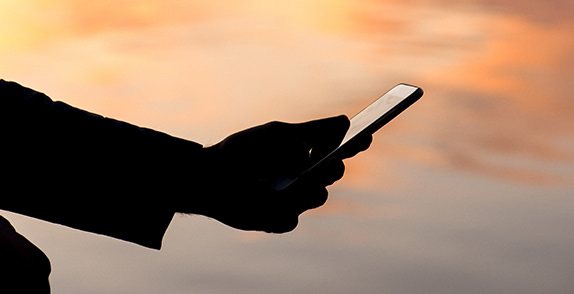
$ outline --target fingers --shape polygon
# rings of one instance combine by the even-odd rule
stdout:
[[[306,210],[314,209],[324,205],[327,202],[328,198],[328,192],[326,188],[324,187],[317,186],[313,192],[312,195],[308,195]]]
[[[319,185],[327,186],[331,185],[343,177],[345,169],[345,167],[341,159],[337,158],[331,158],[321,167],[317,168],[316,173],[313,177]]]
[[[264,221],[258,222],[262,226],[261,230],[270,233],[284,233],[289,232],[295,229],[299,222],[299,215],[308,210],[316,208],[323,205],[327,201],[328,193],[325,187],[315,185],[311,186],[305,185],[297,185],[282,191],[275,195],[279,200],[275,209],[269,210],[265,213]]]
[[[267,233],[273,233],[280,234],[292,231],[297,227],[298,223],[298,219],[299,213],[294,214],[282,215],[275,215],[272,221],[268,221],[263,231]]]
[[[349,120],[344,114],[339,116],[316,120],[297,124],[293,124],[296,135],[314,149],[314,153],[318,156],[327,154],[321,154],[335,149],[342,140],[348,129],[350,124]]]
[[[328,192],[325,187],[331,184],[342,177],[344,172],[344,165],[341,159],[332,158],[319,168],[312,174],[307,174],[301,177],[291,185],[284,189],[279,191],[271,189],[267,186],[260,186],[256,195],[258,200],[248,205],[252,212],[246,213],[240,213],[242,216],[241,221],[228,221],[224,215],[220,220],[227,224],[240,229],[264,231],[270,233],[284,233],[294,230],[298,224],[298,217],[305,211],[319,207],[325,204],[328,198]],[[231,209],[232,213],[235,213],[235,209]]]
[[[368,149],[372,142],[373,138],[370,134],[369,136],[365,136],[357,138],[346,144],[344,145],[346,145],[344,149],[339,155],[342,159],[353,157],[357,154]]]
[[[331,185],[343,177],[345,169],[345,165],[341,159],[337,157],[327,158],[324,162],[319,163],[301,175],[296,182],[302,182],[308,185],[319,185],[325,187]]]
[[[309,154],[309,148],[304,144],[295,144],[292,142],[284,145],[286,150],[278,156],[273,157],[273,162],[270,162],[269,167],[269,171],[273,173],[293,178],[295,178],[298,176],[306,169],[310,166],[311,162]]]
[[[311,142],[316,141],[317,137],[322,137],[326,136],[335,135],[343,136],[350,124],[349,119],[344,115],[341,115],[322,119],[314,120],[302,123],[292,124],[298,128],[297,131],[301,133],[305,139]],[[339,133],[343,133],[342,135]]]
[[[292,195],[288,198],[293,202],[295,209],[301,213],[307,210],[319,207],[325,204],[328,197],[328,193],[325,187],[331,185],[338,180],[342,178],[345,170],[345,167],[341,159],[336,158],[331,158],[326,163],[314,170],[302,175],[290,186],[286,187],[286,193]]]

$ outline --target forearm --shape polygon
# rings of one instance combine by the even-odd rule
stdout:
[[[161,238],[174,214],[181,189],[181,180],[194,178],[194,161],[201,161],[202,146],[198,144],[155,131],[86,112],[60,102],[53,102],[45,95],[12,83],[0,81],[0,127],[4,138],[2,143],[3,173],[7,175],[1,180],[5,191],[0,202],[1,208],[84,230],[107,235],[137,243],[148,247],[157,248],[161,245]],[[181,174],[181,166],[187,166],[185,176]]]

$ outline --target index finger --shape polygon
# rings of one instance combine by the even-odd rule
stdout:
[[[299,134],[299,138],[305,142],[307,146],[311,149],[312,161],[322,158],[337,147],[338,147],[345,135],[350,125],[349,119],[344,115],[343,115],[333,117],[311,121],[294,125],[296,130]]]
[[[326,140],[336,141],[340,142],[343,138],[350,125],[349,119],[344,115],[340,115],[338,116],[314,120],[302,123],[290,124],[294,127],[293,129],[299,137],[311,146],[322,143]]]

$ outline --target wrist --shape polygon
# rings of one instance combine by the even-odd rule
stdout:
[[[187,157],[187,159],[178,163],[179,167],[178,172],[178,184],[180,192],[175,194],[175,211],[178,212],[204,215],[208,215],[209,213],[214,194],[218,184],[215,180],[217,177],[216,168],[218,165],[217,147],[213,146],[208,147],[203,147]],[[186,191],[183,193],[180,191]]]

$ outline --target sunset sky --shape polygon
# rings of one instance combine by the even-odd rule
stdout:
[[[169,232],[166,252],[157,254],[122,243],[7,214],[7,218],[49,255],[53,263],[53,293],[76,293],[85,288],[123,294],[131,285],[155,276],[138,287],[139,291],[162,289],[164,294],[210,290],[217,293],[265,293],[264,288],[245,281],[256,275],[286,293],[319,288],[315,293],[345,293],[344,289],[366,284],[364,294],[383,287],[391,293],[414,293],[418,286],[448,293],[439,281],[453,282],[460,274],[460,283],[445,283],[455,289],[475,289],[464,293],[542,293],[532,284],[548,286],[546,293],[573,292],[574,284],[561,273],[574,268],[548,252],[573,254],[574,242],[563,230],[573,221],[574,163],[574,43],[574,1],[477,1],[312,0],[270,1],[144,0],[88,1],[66,0],[4,0],[0,2],[0,79],[12,80],[83,109],[209,145],[240,129],[275,120],[297,122],[344,113],[351,116],[398,82],[422,86],[426,96],[378,133],[370,150],[347,162],[346,177],[332,188],[328,205],[304,217],[300,230],[277,239],[255,233],[239,233],[203,219],[177,218]],[[348,279],[339,277],[333,267],[342,268],[351,263]],[[233,255],[228,262],[207,257],[223,253]],[[173,288],[165,289],[173,277],[166,274],[182,275]],[[305,256],[311,256],[317,268],[306,268]],[[240,274],[232,274],[255,258],[255,263]],[[86,259],[86,266],[74,262],[68,255]],[[524,250],[514,255],[506,251],[511,245]],[[165,275],[154,276],[151,266],[165,270]],[[528,269],[542,263],[540,276]],[[309,288],[293,288],[296,282],[308,282]],[[113,270],[126,281],[111,281]],[[201,242],[181,235],[205,236]],[[94,277],[80,281],[78,277],[96,272]],[[122,253],[133,259],[121,265]],[[406,281],[412,272],[420,283]],[[530,232],[522,230],[522,223],[532,226]],[[286,276],[285,280],[269,276],[275,273]],[[257,259],[256,247],[266,259]],[[384,273],[383,277],[368,274],[373,271]],[[480,285],[493,291],[480,292]]]

